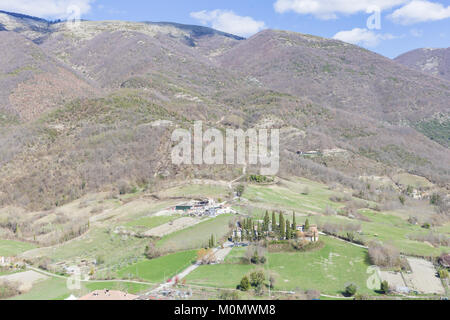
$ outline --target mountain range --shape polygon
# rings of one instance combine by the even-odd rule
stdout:
[[[0,64],[0,200],[0,206],[12,205],[35,209],[48,209],[78,198],[88,192],[116,189],[122,184],[155,187],[168,181],[190,178],[230,179],[241,174],[240,168],[225,166],[176,167],[170,162],[171,136],[174,127],[189,127],[196,119],[221,129],[232,128],[270,127],[281,129],[281,175],[306,176],[329,183],[335,182],[361,189],[366,188],[359,177],[368,175],[387,176],[403,171],[423,176],[444,188],[449,188],[450,164],[450,84],[445,61],[428,75],[429,56],[411,53],[391,60],[362,48],[336,40],[280,30],[265,30],[247,39],[204,27],[167,23],[106,21],[56,22],[0,11],[0,49],[3,54]],[[303,151],[318,151],[315,157],[303,157]]]

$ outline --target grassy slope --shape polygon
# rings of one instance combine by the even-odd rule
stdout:
[[[199,197],[203,198],[205,197],[220,198],[224,199],[228,195],[229,191],[226,186],[221,185],[207,184],[189,184],[187,185],[179,186],[162,191],[160,194],[166,197],[187,197],[185,198]]]
[[[51,278],[40,282],[34,285],[32,289],[28,292],[18,296],[11,298],[11,300],[62,300],[66,298],[71,294],[67,286],[66,280],[58,278]]]
[[[122,278],[137,278],[152,282],[163,282],[173,276],[180,272],[192,264],[192,262],[196,260],[196,250],[187,251],[179,252],[155,259],[142,261],[122,269],[118,271],[118,275]]]
[[[36,248],[36,246],[32,244],[24,242],[8,240],[0,240],[0,256],[14,256],[23,252]]]
[[[294,210],[296,213],[305,214],[315,213],[313,216],[308,217],[311,223],[321,223],[330,222],[342,224],[355,223],[362,225],[363,237],[367,240],[380,240],[384,242],[392,242],[402,253],[429,256],[436,256],[450,248],[446,247],[435,248],[425,243],[408,239],[408,235],[428,232],[418,226],[411,225],[406,220],[401,218],[394,212],[377,212],[367,209],[362,209],[359,212],[370,219],[370,222],[352,219],[340,216],[324,216],[320,215],[327,205],[336,209],[343,206],[343,204],[333,202],[329,200],[330,196],[339,194],[339,193],[328,190],[327,186],[304,179],[299,179],[298,183],[284,181],[282,185],[272,186],[260,186],[252,185],[248,186],[243,196],[251,201],[251,206],[259,206],[249,209],[244,206],[234,206],[241,211],[259,218],[263,217],[265,209],[259,208],[261,203],[268,208],[274,208],[290,212]],[[439,232],[448,234],[448,225],[437,229]],[[296,217],[297,223],[303,223],[306,218],[300,215]],[[309,191],[308,195],[302,194],[303,187],[308,187]],[[292,214],[288,213],[285,218],[292,220]]]
[[[207,220],[196,225],[173,233],[162,238],[157,244],[160,247],[167,249],[184,250],[204,247],[207,244],[211,234],[214,234],[216,239],[220,239],[228,233],[229,229],[228,223],[233,215],[229,214],[224,214],[212,219]]]
[[[82,238],[67,242],[59,246],[44,248],[37,253],[37,256],[42,255],[50,257],[55,261],[68,261],[73,262],[83,258],[94,259],[99,255],[103,257],[105,262],[101,267],[123,266],[128,265],[131,261],[136,261],[141,258],[144,252],[145,246],[148,242],[148,239],[140,239],[132,237],[128,237],[119,235],[109,232],[107,228],[99,227],[94,227],[86,234]]]
[[[181,216],[178,215],[175,215],[171,216],[155,216],[145,217],[135,220],[129,222],[125,224],[125,226],[130,227],[140,227],[148,229],[151,229],[172,221],[173,221]]]

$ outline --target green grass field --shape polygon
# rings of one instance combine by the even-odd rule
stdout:
[[[212,219],[207,220],[191,227],[175,232],[164,237],[157,243],[158,246],[165,249],[176,250],[185,250],[202,248],[208,244],[208,240],[213,233],[216,239],[219,239],[225,236],[229,231],[228,223],[233,216],[232,214],[224,214]]]
[[[264,266],[267,275],[272,274],[276,279],[275,290],[301,290],[316,289],[326,294],[336,295],[341,294],[347,283],[352,282],[357,283],[360,292],[375,293],[366,287],[366,282],[369,276],[366,272],[369,265],[367,261],[367,250],[346,243],[329,237],[321,237],[325,244],[324,248],[316,251],[287,253],[268,253],[268,261]],[[243,276],[261,267],[234,263],[239,255],[244,253],[244,249],[237,249],[238,253],[234,254],[226,260],[225,264],[204,266],[198,268],[187,277],[187,283],[191,284],[217,287],[232,288],[236,287]]]
[[[134,261],[142,259],[145,248],[150,239],[142,239],[119,235],[112,232],[108,228],[98,227],[93,227],[89,232],[82,237],[55,247],[41,248],[37,252],[33,252],[33,256],[45,256],[49,257],[54,261],[66,261],[73,264],[82,259],[95,259],[99,256],[103,257],[104,263],[100,268],[110,267],[114,267],[118,268],[123,267]]]
[[[124,268],[117,272],[118,276],[125,279],[127,278],[131,279],[132,278],[140,279],[154,283],[159,283],[163,282],[182,271],[196,261],[196,250],[192,250],[188,251],[179,252],[158,258],[155,259],[142,261]]]
[[[135,220],[129,222],[125,224],[125,226],[130,227],[134,227],[150,229],[157,227],[164,224],[175,220],[181,216],[177,215],[173,215],[171,216],[153,216],[145,217]]]
[[[272,209],[287,212],[285,219],[292,220],[292,210],[297,213],[296,219],[298,223],[303,223],[306,219],[305,215],[314,214],[308,218],[311,223],[320,224],[328,222],[340,224],[362,224],[362,238],[368,242],[375,240],[392,243],[403,253],[424,256],[436,256],[449,251],[450,247],[434,247],[429,244],[409,239],[410,235],[430,232],[418,226],[406,222],[408,217],[396,212],[378,212],[368,209],[362,209],[358,212],[371,220],[366,221],[351,219],[341,216],[325,216],[321,214],[327,206],[337,209],[345,205],[329,200],[332,195],[342,195],[342,193],[331,191],[325,185],[304,179],[297,179],[292,181],[282,180],[279,185],[265,186],[251,185],[247,187],[243,197],[250,200],[250,205],[245,204],[233,206],[240,212],[251,215],[256,218],[262,219],[267,209],[270,215]],[[449,225],[437,228],[436,232],[449,235]],[[310,191],[306,194],[302,194],[305,187]],[[371,207],[374,203],[367,202]]]
[[[0,240],[0,256],[15,256],[26,251],[36,248],[36,246],[32,244],[24,242],[8,240]]]
[[[307,214],[312,213],[321,213],[328,206],[332,207],[336,209],[342,207],[342,204],[333,202],[329,198],[334,195],[342,195],[341,193],[328,190],[326,186],[304,179],[297,182],[282,180],[282,183],[278,185],[263,186],[255,185],[248,185],[242,197],[253,203],[257,203],[258,205],[265,204],[268,209],[294,210],[298,212]],[[306,188],[308,190],[307,194],[304,194]]]
[[[67,283],[66,280],[58,278],[51,278],[34,284],[32,289],[28,292],[18,296],[11,298],[11,300],[63,300],[70,296],[71,293],[67,287]]]

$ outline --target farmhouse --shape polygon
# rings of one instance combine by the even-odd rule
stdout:
[[[308,230],[305,230],[305,225],[297,225],[297,234],[299,238],[303,238],[308,241],[313,242],[317,242],[319,239],[319,233],[317,225],[310,225]]]

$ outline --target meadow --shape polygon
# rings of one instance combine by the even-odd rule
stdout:
[[[163,249],[170,250],[184,250],[201,248],[208,245],[208,241],[213,233],[216,239],[219,239],[227,235],[230,230],[229,226],[229,222],[234,215],[230,214],[224,214],[215,218],[206,220],[194,226],[175,232],[164,237],[157,242],[157,246]]]
[[[168,279],[182,271],[196,261],[197,253],[196,249],[189,251],[184,251],[171,254],[151,260],[145,260],[126,267],[118,271],[117,274],[121,279],[139,279],[154,283],[163,283]]]
[[[238,257],[244,254],[245,249],[233,249],[233,254],[227,258],[224,264],[200,266],[186,278],[188,284],[207,286],[221,288],[235,288],[239,283],[242,277],[257,269],[264,269],[266,276],[272,275],[276,280],[274,290],[291,291],[297,291],[313,289],[318,290],[325,294],[340,295],[348,283],[353,282],[359,287],[359,292],[375,294],[373,290],[367,288],[366,281],[371,274],[367,274],[368,263],[367,250],[330,237],[320,237],[326,243],[322,249],[308,252],[283,252],[267,254],[267,263],[262,266],[244,264],[238,263]]]
[[[0,256],[15,256],[26,251],[36,248],[36,245],[30,243],[18,241],[8,240],[1,240],[0,238]]]
[[[296,213],[297,224],[304,223],[307,218],[312,223],[322,225],[328,222],[343,225],[352,223],[361,225],[361,232],[360,237],[367,243],[373,240],[391,243],[397,247],[402,253],[423,256],[437,256],[444,252],[448,252],[450,248],[445,246],[435,247],[430,244],[409,239],[411,235],[433,232],[449,235],[449,224],[428,230],[409,223],[403,211],[376,211],[367,208],[357,210],[363,218],[351,218],[340,215],[324,215],[326,207],[332,208],[338,212],[344,207],[346,203],[338,203],[329,199],[333,197],[344,197],[365,203],[368,207],[372,208],[374,203],[357,199],[346,193],[332,191],[325,185],[296,177],[293,181],[282,180],[279,184],[270,186],[248,185],[242,197],[250,201],[242,201],[234,206],[239,212],[247,214],[257,219],[262,219],[267,209],[270,215],[272,210],[285,212],[285,219],[292,220],[292,211]]]

